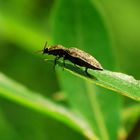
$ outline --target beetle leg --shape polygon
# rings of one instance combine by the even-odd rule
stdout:
[[[65,67],[65,55],[63,58],[63,64]]]
[[[55,67],[58,57],[56,55],[56,58],[54,60],[54,67]]]
[[[57,61],[60,57],[61,56],[56,56],[56,58],[54,60],[54,70],[55,68],[55,67],[57,63]]]
[[[66,61],[65,56],[64,54],[63,59],[63,71],[65,66],[65,59]]]
[[[85,71],[85,72],[88,76],[89,74],[87,71],[88,68],[86,66]]]

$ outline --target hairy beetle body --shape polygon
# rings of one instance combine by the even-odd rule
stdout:
[[[46,43],[45,46],[43,50],[43,54],[53,55],[56,56],[55,61],[54,65],[55,64],[56,66],[56,61],[60,58],[62,57],[63,58],[63,62],[65,66],[65,60],[69,60],[70,61],[74,64],[80,66],[85,67],[85,71],[88,75],[87,70],[88,68],[96,70],[103,70],[102,66],[101,65],[94,57],[87,53],[79,49],[75,48],[66,48],[61,45],[55,45],[50,47],[46,47]]]

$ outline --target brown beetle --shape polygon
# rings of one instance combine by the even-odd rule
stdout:
[[[80,66],[85,67],[85,71],[87,75],[88,74],[87,70],[88,68],[96,70],[103,70],[102,66],[101,65],[94,57],[87,53],[79,49],[75,48],[66,48],[61,45],[55,45],[50,47],[46,47],[47,43],[46,42],[44,49],[42,50],[43,52],[43,54],[47,54],[56,56],[54,64],[56,65],[56,61],[60,58],[62,57],[63,59],[63,63],[65,66],[65,60],[69,60],[70,61],[75,65],[76,65]]]

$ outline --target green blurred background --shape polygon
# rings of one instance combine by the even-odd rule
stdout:
[[[61,68],[56,67],[56,69],[60,69],[63,80],[60,80],[59,72],[54,71],[52,63],[43,62],[44,56],[35,52],[44,48],[44,45],[47,40],[49,45],[58,44],[62,44],[68,47],[77,47],[83,49],[84,47],[87,52],[91,52],[93,48],[91,45],[95,43],[100,46],[108,46],[106,47],[95,48],[96,56],[101,62],[106,69],[122,72],[134,76],[137,80],[140,79],[140,20],[140,2],[136,0],[121,1],[105,0],[99,1],[95,0],[91,0],[80,2],[80,0],[21,0],[0,0],[0,70],[9,77],[21,83],[32,90],[40,93],[51,100],[66,107],[74,108],[73,103],[69,103],[69,100],[65,99],[65,95],[61,94],[61,91],[67,92],[67,88],[63,88],[64,78],[66,74],[71,79],[70,75],[62,71]],[[3,98],[0,98],[0,140],[67,140],[65,139],[81,140],[87,139],[64,124],[53,119],[42,115]],[[116,107],[118,103],[120,109],[119,113],[122,118],[121,113],[125,108],[137,106],[137,102],[121,97],[116,97],[120,99],[114,103]],[[119,127],[123,124],[128,132],[130,132],[138,121],[138,117],[130,116],[132,117],[131,121],[124,121]],[[70,26],[75,26],[75,21],[78,18],[70,18],[74,15],[80,14],[82,10],[84,16],[77,16],[79,19],[75,28],[84,32],[79,32],[79,34],[86,33],[81,38],[80,34],[75,40],[75,30]],[[72,87],[73,88],[72,83],[66,83]],[[92,19],[94,24],[89,24]],[[84,7],[88,8],[84,12]],[[90,34],[87,33],[91,30]],[[104,98],[100,101],[103,102]],[[107,101],[102,104],[108,103]],[[128,135],[126,130],[125,134]],[[93,41],[91,37],[91,36],[93,36]],[[84,18],[89,20],[84,20]]]

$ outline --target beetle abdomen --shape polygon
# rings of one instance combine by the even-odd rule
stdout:
[[[76,48],[70,48],[66,49],[66,50],[68,54],[67,59],[74,63],[75,64],[79,65],[80,66],[86,67],[88,68],[101,70],[103,69],[101,65],[94,57],[87,53],[83,51]]]

